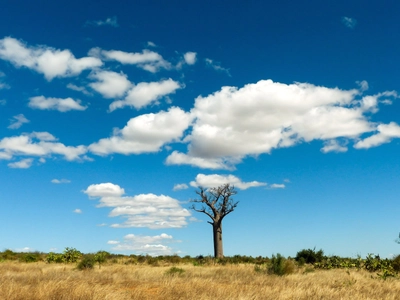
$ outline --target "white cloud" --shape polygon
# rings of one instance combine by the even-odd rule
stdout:
[[[89,150],[94,153],[100,155],[106,155],[111,153],[132,154],[148,153],[153,152],[158,152],[164,144],[178,141],[188,127],[192,119],[191,115],[176,107],[172,107],[167,112],[163,111],[157,113],[146,114],[130,119],[124,128],[116,131],[112,137],[102,139],[97,142],[90,145]]]
[[[29,247],[25,247],[23,248],[19,248],[15,249],[15,252],[19,252],[20,253],[24,252],[26,253],[30,252],[34,252],[35,250]]]
[[[28,106],[35,109],[46,110],[57,110],[61,112],[66,112],[72,110],[78,110],[82,111],[87,109],[87,107],[80,104],[80,100],[75,100],[71,98],[64,98],[66,99],[59,98],[55,98],[49,97],[47,98],[43,96],[35,96],[37,97],[33,97],[29,98],[29,101]]]
[[[156,47],[156,44],[154,42],[148,41],[147,44],[148,47]]]
[[[119,242],[121,241],[110,240],[106,243],[112,245],[114,245],[121,243]]]
[[[12,129],[16,129],[20,128],[23,124],[31,122],[22,114],[21,114],[14,116],[11,120],[10,119],[11,123],[7,128]]]
[[[184,54],[184,59],[186,63],[186,64],[190,65],[194,65],[196,63],[197,59],[197,53],[195,52],[188,52]]]
[[[379,132],[375,134],[362,140],[357,142],[354,146],[354,148],[359,149],[367,149],[372,147],[376,147],[382,144],[390,142],[393,138],[400,138],[400,127],[397,123],[393,122],[392,122],[388,124],[381,124],[377,126],[377,131]]]
[[[323,153],[334,152],[338,153],[339,152],[345,152],[349,149],[346,146],[342,145],[336,140],[329,140],[324,143],[324,147],[320,149]]]
[[[178,89],[182,88],[179,83],[175,81],[170,78],[170,79],[157,82],[142,82],[138,84],[128,91],[126,98],[122,100],[115,101],[110,104],[110,111],[127,106],[135,107],[137,109],[144,107],[156,101],[165,96],[175,92]]]
[[[233,170],[236,168],[232,165],[238,160],[236,159],[231,160],[222,158],[205,158],[190,156],[186,154],[182,153],[178,151],[173,151],[167,158],[165,162],[167,166],[168,165],[189,165],[205,169],[218,169]]]
[[[186,226],[188,221],[185,219],[191,215],[187,209],[182,208],[178,200],[164,195],[146,194],[142,194],[131,197],[126,196],[122,196],[124,193],[124,189],[112,183],[104,183],[90,186],[83,192],[92,197],[100,198],[98,207],[112,207],[109,217],[122,217],[126,220],[122,223],[110,225],[115,228],[138,227],[146,227],[151,229],[168,228],[180,228]]]
[[[67,179],[59,179],[61,180],[57,179],[53,179],[52,178],[51,183],[57,184],[70,183],[71,181]]]
[[[81,209],[75,209],[73,212],[77,214],[82,214],[83,213]]]
[[[45,46],[38,46],[34,47],[28,46],[24,43],[16,39],[9,37],[0,39],[0,59],[8,61],[15,65],[17,67],[26,67],[44,75],[47,80],[51,80],[56,77],[63,77],[79,75],[84,69],[91,69],[103,65],[100,59],[92,57],[85,57],[77,59],[74,56],[69,50],[60,50]]]
[[[273,183],[275,184],[271,184],[269,187],[269,188],[274,189],[283,189],[285,188],[285,184],[279,184]]]
[[[9,162],[8,167],[13,168],[19,168],[23,169],[30,168],[33,162],[33,160],[32,158],[28,158],[26,159],[22,159],[21,161],[10,163]]]
[[[88,91],[87,91],[85,87],[79,86],[77,86],[71,83],[70,82],[67,86],[67,88],[72,90],[82,92],[84,94],[88,96],[93,95]]]
[[[170,247],[160,243],[174,243],[176,242],[171,235],[163,233],[155,236],[146,236],[130,234],[126,235],[123,242],[112,248],[112,250],[117,251],[133,251],[138,254],[146,254],[154,256],[167,255],[173,254],[173,249]]]
[[[230,184],[241,190],[245,190],[251,187],[257,187],[266,185],[266,183],[256,181],[248,182],[243,182],[237,177],[233,175],[225,175],[211,174],[213,175],[198,174],[195,179],[195,181],[190,181],[190,185],[194,187],[198,187],[211,188],[220,186],[226,184]]]
[[[7,89],[11,87],[7,84],[3,82],[3,77],[5,77],[5,74],[4,73],[0,71],[0,89]]]
[[[2,106],[6,105],[7,101],[4,99],[0,99],[0,106]]]
[[[123,64],[132,64],[152,73],[156,73],[161,69],[171,69],[171,65],[168,61],[164,60],[162,56],[156,52],[145,49],[140,53],[135,53],[127,52],[116,50],[112,50],[108,51],[95,48],[90,51],[89,53],[100,55],[107,60],[115,60]]]
[[[132,85],[130,81],[128,80],[126,75],[122,72],[118,73],[110,71],[96,71],[89,76],[89,78],[96,80],[98,82],[90,83],[89,86],[101,94],[106,98],[111,98],[122,97],[126,92]]]
[[[323,151],[344,151],[344,147],[333,140],[339,139],[350,141],[358,141],[359,137],[366,133],[375,131],[377,125],[369,120],[370,114],[377,112],[380,98],[396,98],[397,94],[393,92],[385,92],[374,95],[367,95],[360,98],[366,87],[366,82],[361,85],[362,91],[357,89],[347,90],[342,90],[338,88],[330,88],[304,83],[283,84],[267,80],[263,80],[253,84],[249,84],[239,89],[235,87],[224,87],[219,91],[205,97],[198,96],[191,112],[195,119],[191,133],[183,140],[189,143],[187,155],[174,151],[166,160],[166,164],[187,164],[204,168],[219,169],[233,169],[233,165],[239,163],[245,156],[256,156],[263,153],[269,153],[274,149],[293,146],[299,143],[320,140],[326,142]],[[362,143],[357,143],[357,147],[361,147]]]
[[[100,184],[93,184],[88,187],[84,192],[85,193],[90,197],[101,197],[99,198],[108,197],[119,197],[125,194],[125,190],[118,185],[117,185],[110,183],[102,183]]]
[[[353,18],[347,17],[342,17],[342,19],[341,20],[344,25],[349,28],[352,29],[357,25],[357,20]]]
[[[217,71],[224,72],[229,76],[231,76],[229,69],[225,68],[224,68],[220,65],[221,64],[212,60],[213,59],[206,58],[205,61],[207,66],[211,67],[212,68]]]
[[[119,25],[117,21],[117,17],[115,16],[111,17],[106,18],[106,20],[87,21],[85,24],[87,26],[91,25],[94,26],[104,26],[119,27]]]
[[[189,185],[182,183],[184,184],[175,184],[173,188],[174,191],[182,190],[190,188],[187,186]]]
[[[64,156],[65,159],[71,161],[80,159],[82,155],[86,153],[86,147],[81,145],[76,147],[66,146],[62,143],[56,142],[56,138],[49,133],[45,132],[34,132],[30,134],[23,134],[19,136],[7,137],[0,140],[0,158],[7,159],[11,159],[12,157],[25,156],[35,156],[42,157],[56,155]]]

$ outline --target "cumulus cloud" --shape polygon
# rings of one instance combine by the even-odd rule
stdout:
[[[222,175],[214,174],[208,175],[202,174],[198,174],[195,179],[195,181],[190,181],[190,185],[194,187],[198,187],[211,188],[220,186],[226,184],[230,184],[241,190],[245,190],[251,187],[255,187],[266,186],[266,183],[262,182],[255,181],[249,182],[244,182],[236,176],[232,175]]]
[[[173,254],[173,249],[168,246],[162,244],[170,243],[174,243],[179,242],[174,240],[172,236],[164,233],[154,236],[145,236],[139,235],[129,234],[125,236],[123,242],[114,243],[117,245],[111,249],[117,251],[132,251],[140,255],[148,254],[152,256],[169,255]],[[113,241],[109,241],[109,245],[110,243],[115,241]]]
[[[59,155],[63,156],[66,160],[71,161],[81,159],[81,156],[87,152],[86,147],[81,145],[76,147],[70,146],[65,146],[64,144],[57,142],[57,140],[54,136],[47,132],[34,132],[30,134],[23,134],[19,136],[7,137],[0,140],[0,159],[12,159],[13,157],[26,156],[34,156],[42,158],[48,156]],[[28,161],[24,160],[26,166]]]
[[[132,86],[131,82],[127,79],[127,75],[122,72],[118,73],[111,71],[106,71],[100,70],[102,71],[97,71],[92,73],[89,77],[91,79],[97,80],[97,82],[91,83],[90,82],[89,86],[106,98],[111,98],[122,97],[128,89]]]
[[[85,57],[77,59],[69,50],[60,50],[45,46],[29,46],[18,40],[10,37],[6,37],[0,40],[0,59],[8,61],[15,65],[17,67],[26,67],[44,75],[46,79],[50,81],[56,77],[63,77],[79,75],[84,69],[90,69],[101,66],[103,62],[99,59],[94,57]]]
[[[6,128],[12,129],[16,129],[20,128],[23,124],[31,122],[22,114],[19,114],[15,116],[10,121],[11,124]]]
[[[324,153],[333,152],[339,153],[337,152],[345,152],[349,149],[344,145],[340,144],[339,141],[335,140],[329,140],[324,143],[324,147],[320,150]]]
[[[138,154],[143,153],[158,152],[163,145],[176,141],[180,139],[192,120],[191,115],[176,107],[172,107],[167,111],[162,111],[155,114],[151,113],[138,116],[129,120],[127,124],[123,129],[115,131],[113,136],[109,138],[105,138],[100,140],[96,143],[89,145],[89,150],[94,153],[100,155],[107,155],[112,153],[131,154]]]
[[[104,26],[119,27],[119,25],[117,21],[117,17],[115,16],[111,17],[109,17],[104,20],[88,21],[85,24],[85,26]]]
[[[64,99],[60,98],[55,98],[49,97],[47,98],[43,96],[38,96],[29,98],[28,106],[34,109],[47,110],[57,110],[61,112],[66,112],[72,110],[77,110],[82,111],[87,109],[87,107],[80,104],[80,100],[75,100],[69,97]]]
[[[187,186],[189,185],[182,183],[184,184],[175,184],[173,188],[174,191],[182,190],[190,188]]]
[[[75,209],[73,212],[77,214],[82,214],[82,210],[80,209]]]
[[[23,159],[19,161],[11,163],[8,164],[8,167],[13,168],[18,168],[23,169],[30,168],[33,162],[33,159],[31,158],[26,158],[28,159]]]
[[[190,216],[190,212],[186,209],[182,208],[178,200],[164,195],[146,194],[142,194],[131,197],[127,196],[123,196],[125,193],[124,189],[117,185],[111,183],[91,184],[84,192],[91,198],[99,198],[99,203],[97,207],[112,207],[109,217],[121,217],[126,220],[122,223],[110,225],[115,228],[138,227],[146,227],[151,229],[168,228],[180,228],[186,226],[187,222],[186,218]]]
[[[334,141],[340,139],[350,141],[357,141],[361,135],[375,131],[377,124],[369,121],[370,113],[376,113],[378,105],[382,98],[396,98],[397,94],[393,92],[386,92],[375,95],[362,95],[367,84],[362,85],[362,91],[357,89],[347,90],[317,86],[307,83],[298,83],[288,84],[278,83],[271,80],[263,80],[253,84],[249,84],[239,89],[235,87],[222,87],[221,90],[205,97],[198,96],[191,112],[195,119],[191,133],[184,139],[189,143],[187,154],[174,151],[166,160],[166,164],[187,164],[204,168],[219,169],[233,169],[232,165],[238,163],[246,156],[256,156],[263,153],[269,153],[274,149],[293,146],[299,143],[320,140],[326,142],[322,152],[337,151],[344,151],[344,146]],[[358,143],[356,148],[360,148],[363,143]]]
[[[53,179],[52,178],[51,183],[58,184],[70,183],[71,181],[67,179]]]
[[[144,107],[154,102],[167,95],[174,93],[178,89],[182,88],[180,84],[170,78],[169,80],[163,80],[159,82],[142,82],[136,85],[127,92],[127,95],[124,100],[120,100],[112,102],[109,107],[110,111],[127,106],[135,107],[137,109]]]
[[[400,138],[400,127],[397,123],[393,122],[392,122],[388,124],[381,124],[377,126],[377,129],[378,133],[357,142],[354,146],[357,149],[367,149],[372,147],[376,147],[382,144],[390,142],[393,138]]]
[[[184,59],[186,63],[186,64],[190,65],[194,65],[196,63],[197,59],[197,53],[195,52],[188,52],[184,54]]]
[[[112,245],[114,245],[121,243],[119,242],[121,241],[110,240],[106,243]]]
[[[343,18],[341,20],[343,24],[347,27],[351,29],[355,29],[354,28],[357,24],[357,20],[353,18],[349,17],[341,17]]]
[[[162,57],[159,53],[146,49],[141,52],[135,53],[116,50],[111,50],[109,51],[98,48],[94,48],[90,50],[89,54],[94,56],[101,57],[105,60],[113,60],[117,61],[122,64],[128,64],[135,65],[140,68],[149,72],[154,73],[158,72],[161,69],[171,69],[171,64]]]

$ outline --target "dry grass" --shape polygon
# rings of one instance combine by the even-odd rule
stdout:
[[[348,273],[344,270],[317,271],[308,273],[298,272],[294,274],[281,277],[255,272],[253,265],[238,265],[197,267],[189,265],[182,265],[178,266],[186,271],[180,275],[166,275],[171,266],[161,267],[126,265],[108,265],[89,271],[78,271],[71,265],[65,265],[38,263],[27,264],[12,262],[2,262],[0,266],[0,299],[7,300],[27,299],[32,300],[45,300],[49,299],[60,300],[66,299],[71,300],[80,299],[84,300],[97,299],[101,300],[132,299],[197,299],[332,299],[386,299],[400,299],[400,279],[389,279],[385,281],[371,278],[371,273],[364,271],[352,271]]]

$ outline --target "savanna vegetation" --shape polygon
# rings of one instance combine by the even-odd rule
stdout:
[[[0,252],[0,299],[8,300],[27,299],[37,300],[42,299],[157,299],[399,299],[400,289],[400,256],[390,259],[383,259],[376,255],[371,254],[364,258],[344,258],[336,256],[325,256],[323,250],[303,249],[292,258],[277,254],[270,257],[253,257],[237,255],[218,259],[210,256],[182,257],[176,255],[154,257],[146,255],[117,255],[102,251],[95,253],[85,254],[73,248],[67,248],[61,253],[18,253],[8,250]]]

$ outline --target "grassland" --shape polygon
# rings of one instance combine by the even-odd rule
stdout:
[[[45,300],[49,299],[60,300],[86,300],[95,299],[102,300],[137,299],[143,300],[148,299],[251,299],[380,299],[400,299],[400,278],[389,278],[385,280],[376,278],[375,274],[364,270],[347,270],[343,269],[321,270],[306,269],[306,267],[297,268],[293,274],[283,276],[269,275],[264,272],[256,272],[254,264],[239,264],[196,266],[192,264],[183,264],[175,265],[175,271],[184,270],[179,272],[171,272],[172,265],[160,265],[156,266],[127,264],[105,264],[100,268],[84,271],[77,270],[74,264],[49,264],[44,262],[24,263],[13,261],[5,261],[0,263],[0,300],[18,300],[22,299],[37,300]]]

